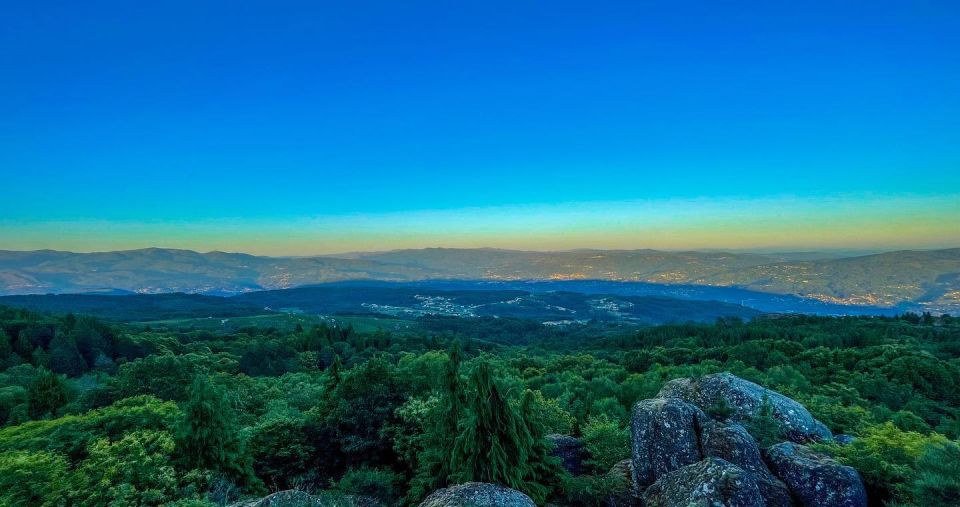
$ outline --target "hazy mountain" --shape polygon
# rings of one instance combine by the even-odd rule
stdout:
[[[185,250],[151,248],[140,250],[80,254],[74,253],[42,251],[36,252],[20,252],[0,251],[0,293],[13,294],[72,293],[108,289],[119,289],[142,293],[184,292],[188,293],[233,294],[257,290],[283,288],[328,281],[355,279],[407,280],[428,278],[436,273],[403,266],[387,266],[379,262],[362,259],[344,259],[324,257],[294,258],[274,258],[222,252],[199,253]]]
[[[20,252],[0,251],[0,294],[72,293],[111,290],[151,293],[179,292],[225,295],[345,280],[413,281],[434,279],[499,280],[599,280],[640,282],[669,285],[700,285],[744,288],[759,292],[796,295],[830,303],[889,307],[914,302],[935,311],[955,311],[960,308],[960,249],[925,251],[905,251],[848,257],[812,252],[787,253],[671,252],[648,250],[583,250],[559,252],[532,252],[490,249],[423,249],[297,258],[266,257],[222,252],[198,253],[189,250],[153,249],[82,254],[50,251]]]
[[[734,285],[766,292],[797,295],[833,303],[878,306],[893,306],[906,301],[924,304],[934,310],[960,308],[960,248],[931,251],[902,251],[840,259],[777,263],[731,270],[691,280],[692,283],[717,285]]]

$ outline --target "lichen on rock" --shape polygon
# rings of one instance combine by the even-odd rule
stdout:
[[[631,441],[634,485],[642,490],[667,473],[701,460],[702,456],[698,432],[701,425],[708,421],[708,417],[697,407],[676,398],[658,398],[640,401],[634,407],[631,425],[632,434]]]
[[[661,398],[678,398],[695,405],[703,410],[722,405],[729,407],[731,411],[730,420],[746,425],[757,417],[765,403],[769,405],[773,417],[780,425],[781,432],[787,440],[798,443],[827,440],[832,438],[831,432],[824,424],[813,417],[807,409],[793,399],[727,372],[703,376],[696,379],[686,378],[676,379],[666,383],[657,396]]]
[[[475,482],[470,482],[434,491],[421,503],[419,507],[535,507],[535,504],[531,498],[522,492],[502,486],[494,484]]]
[[[858,472],[851,467],[843,465],[802,445],[789,442],[785,442],[771,447],[765,453],[768,463],[775,474],[782,479],[803,507],[865,507],[867,503],[865,488]]]
[[[694,464],[688,465],[663,476],[645,491],[643,497],[645,507],[667,507],[710,506],[719,505],[733,507],[767,507],[765,502],[752,475],[736,465],[718,458],[707,458]]]

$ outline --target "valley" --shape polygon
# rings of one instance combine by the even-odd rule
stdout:
[[[277,258],[215,252],[203,254],[186,250],[150,249],[82,254],[49,251],[27,252],[0,251],[0,294],[15,295],[35,294],[110,293],[162,294],[177,293],[228,296],[313,285],[367,280],[449,287],[463,282],[483,289],[485,281],[503,287],[525,287],[606,293],[624,296],[646,295],[723,301],[769,312],[806,312],[824,314],[890,313],[898,311],[949,313],[960,309],[960,249],[894,252],[854,257],[838,257],[827,254],[759,254],[710,252],[606,251],[530,252],[489,249],[432,249],[350,254],[339,257]]]

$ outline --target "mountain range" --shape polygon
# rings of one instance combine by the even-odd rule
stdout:
[[[636,250],[588,250],[540,252],[487,249],[454,249],[438,248],[306,257],[271,257],[219,252],[200,253],[187,250],[153,248],[138,250],[90,253],[50,251],[0,251],[0,294],[93,293],[183,293],[214,295],[230,295],[348,280],[375,280],[399,282],[434,280],[518,281],[523,280],[595,280],[652,284],[665,287],[688,286],[740,288],[759,293],[789,295],[830,304],[890,308],[899,307],[944,312],[960,311],[960,248],[923,251],[901,251],[853,256],[808,252],[786,254]]]

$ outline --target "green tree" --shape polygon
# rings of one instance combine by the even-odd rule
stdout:
[[[573,433],[573,429],[576,421],[560,404],[557,399],[546,399],[540,390],[533,390],[531,395],[532,399],[531,419],[527,421],[530,424],[534,424],[541,428],[545,434],[561,434],[568,435]]]
[[[304,420],[299,418],[283,416],[262,422],[253,428],[248,447],[254,460],[254,470],[259,478],[272,490],[289,489],[297,485],[297,481],[306,478],[312,470],[312,454],[314,450],[304,429]]]
[[[598,473],[605,473],[616,463],[630,456],[629,441],[629,432],[625,427],[621,427],[618,421],[611,419],[605,415],[590,417],[582,429],[582,440],[587,451],[590,456],[588,462]]]
[[[30,385],[27,392],[28,402],[28,412],[31,418],[39,418],[53,415],[68,402],[68,387],[61,376],[44,368],[40,368]]]
[[[748,431],[757,441],[762,449],[783,441],[782,431],[779,423],[773,415],[772,407],[767,396],[764,395],[761,406],[758,412],[751,420],[747,426]]]
[[[547,442],[545,428],[541,425],[536,423],[535,402],[534,391],[527,389],[524,393],[519,409],[520,443],[522,448],[526,449],[527,462],[523,464],[524,491],[539,503],[545,501],[561,472],[559,460],[551,456],[552,446]]]
[[[13,346],[9,337],[2,327],[0,327],[0,371],[5,370],[6,368],[15,364]]]
[[[364,467],[348,470],[341,479],[332,485],[333,489],[349,495],[355,495],[375,499],[384,505],[392,505],[397,504],[398,493],[402,482],[402,476],[389,470],[369,468]]]
[[[822,444],[814,446],[837,457],[839,461],[856,469],[861,475],[867,490],[868,497],[883,502],[911,503],[911,488],[916,478],[916,463],[926,445],[932,438],[913,432],[904,432],[889,422],[865,429],[858,438],[848,445]]]
[[[912,494],[916,504],[922,506],[945,505],[960,505],[960,447],[959,443],[944,440],[927,444],[917,463],[917,476],[912,485]]]
[[[18,423],[26,418],[28,405],[27,390],[20,386],[14,385],[15,386],[0,387],[0,427],[9,422]]]
[[[454,341],[449,352],[449,360],[444,377],[443,403],[445,420],[443,429],[451,435],[455,433],[463,412],[463,392],[460,379],[460,369],[462,361],[462,351],[459,341]]]
[[[70,376],[76,376],[82,374],[87,368],[87,364],[77,347],[76,343],[72,337],[59,334],[50,342],[49,357],[49,366],[52,371]]]
[[[55,506],[61,500],[66,481],[69,476],[67,461],[60,455],[43,451],[35,452],[13,451],[0,454],[0,505],[9,506]]]
[[[423,408],[420,421],[422,434],[416,440],[415,445],[421,449],[416,458],[416,473],[409,492],[411,502],[418,501],[427,494],[448,484],[451,471],[451,450],[454,446],[461,417],[464,410],[463,391],[460,378],[460,369],[462,361],[462,354],[459,342],[455,340],[448,353],[448,360],[444,371],[439,402],[433,405],[421,404]]]
[[[89,456],[77,471],[79,485],[72,489],[70,496],[73,503],[79,505],[137,505],[141,506],[160,505],[178,494],[178,475],[171,464],[171,455],[174,449],[174,442],[169,433],[157,431],[135,431],[126,435],[117,442],[102,439],[95,442],[89,447]]]
[[[392,440],[382,430],[397,422],[396,409],[402,405],[407,397],[405,385],[386,356],[377,356],[343,373],[335,389],[328,391],[318,412],[322,414],[325,426],[333,431],[343,453],[356,465],[378,466],[393,463],[395,459]]]
[[[501,484],[525,492],[537,501],[542,502],[547,494],[547,487],[538,481],[543,457],[534,433],[526,424],[493,377],[490,365],[484,362],[477,365],[472,374],[470,383],[471,391],[465,403],[466,413],[459,425],[460,433],[455,442],[452,458],[452,479],[459,483],[473,481]]]
[[[176,452],[186,469],[195,468],[206,469],[221,473],[243,485],[253,482],[252,464],[243,442],[240,438],[234,412],[221,393],[204,375],[198,375],[189,389],[188,399],[183,408],[183,414],[175,429]]]
[[[342,375],[341,377],[343,366],[341,358],[337,353],[334,357],[332,362],[327,371],[328,377],[328,385],[331,390],[335,389],[342,381]]]

